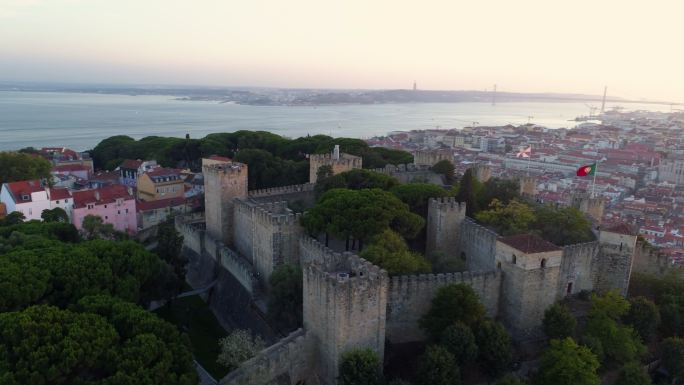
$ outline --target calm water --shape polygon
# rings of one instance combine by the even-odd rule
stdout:
[[[585,103],[503,103],[493,106],[487,103],[407,104],[302,107],[268,106],[251,106],[193,101],[177,101],[169,96],[136,96],[42,92],[0,92],[0,150],[17,149],[24,147],[65,146],[78,150],[91,149],[102,139],[115,135],[124,134],[136,138],[153,135],[184,137],[187,132],[195,139],[210,133],[243,130],[264,130],[290,137],[296,137],[308,134],[322,134],[363,138],[385,134],[390,131],[435,128],[461,128],[474,122],[484,125],[522,124],[528,122],[528,116],[532,116],[531,122],[553,128],[572,127],[576,124],[568,120],[590,112]],[[669,110],[669,106],[624,104],[627,109]]]

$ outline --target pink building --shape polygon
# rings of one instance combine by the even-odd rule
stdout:
[[[128,233],[133,235],[137,230],[136,207],[135,196],[130,188],[120,185],[112,185],[97,189],[73,192],[73,198],[74,202],[72,222],[80,231],[82,228],[83,219],[88,215],[93,215],[101,217],[104,223],[111,223],[116,230]]]

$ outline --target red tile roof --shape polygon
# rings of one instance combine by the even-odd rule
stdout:
[[[158,209],[168,207],[172,207],[179,206],[185,204],[185,198],[168,198],[152,201],[141,201],[137,202],[137,211],[145,211]]]
[[[50,200],[61,200],[66,199],[71,197],[71,194],[68,189],[64,188],[50,188],[49,191]]]
[[[126,200],[134,199],[134,196],[130,194],[128,188],[122,185],[112,185],[110,186],[106,186],[98,189],[79,191],[73,192],[74,204],[74,208],[80,208],[85,207],[88,203],[93,203],[98,205],[115,202],[117,198],[122,198]]]
[[[120,166],[120,168],[133,169],[137,169],[142,165],[143,161],[139,159],[137,160],[125,159]]]
[[[166,176],[173,176],[171,175],[179,176],[182,170],[171,168],[161,167],[159,167],[152,170],[153,171],[148,171],[146,174],[151,177]]]
[[[530,234],[519,234],[521,235],[516,235],[504,237],[500,237],[499,241],[525,253],[530,254],[553,251],[561,250],[561,248],[547,241],[536,235]]]
[[[44,188],[39,180],[30,180],[28,181],[21,181],[6,183],[8,189],[12,195],[15,202],[20,203],[31,202],[31,193],[39,192],[44,190]],[[30,196],[28,200],[21,200],[22,195]]]

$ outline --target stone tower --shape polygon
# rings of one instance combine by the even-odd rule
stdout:
[[[583,191],[581,192],[577,192],[572,195],[570,205],[576,208],[587,215],[594,220],[597,224],[601,224],[605,206],[605,202],[603,198],[599,196],[597,197],[591,197],[589,193]]]
[[[599,244],[600,250],[596,257],[592,262],[592,274],[594,277],[594,289],[598,291],[604,291],[614,289],[619,290],[622,295],[626,295],[629,283],[636,246],[637,237],[631,227],[625,224],[619,224],[599,231]]]
[[[331,166],[333,171],[333,175],[354,169],[362,169],[362,158],[357,156],[343,153],[340,153],[339,145],[335,145],[333,152],[329,154],[313,154],[309,156],[310,174],[309,183],[315,183],[317,179],[317,174],[320,167],[327,165]]]
[[[248,168],[246,164],[234,162],[226,163],[210,164],[203,166],[205,201],[206,231],[214,239],[222,242],[227,245],[233,245],[233,220],[234,198],[246,198],[248,191]]]
[[[536,178],[532,176],[522,176],[519,181],[520,185],[520,195],[527,197],[534,197],[537,192],[537,187]]]
[[[492,174],[490,166],[487,164],[477,164],[475,168],[475,174],[477,178],[481,183],[485,183],[486,182],[490,179]]]
[[[498,238],[497,240],[496,255],[497,268],[501,269],[505,277],[502,284],[500,303],[500,307],[504,322],[511,332],[516,340],[522,340],[536,337],[539,331],[545,310],[555,302],[562,260],[562,249],[550,243],[535,235],[526,234]]]
[[[430,198],[428,205],[427,225],[426,229],[427,235],[426,253],[428,256],[436,252],[443,253],[448,257],[456,257],[457,251],[460,244],[461,225],[465,218],[466,208],[466,204],[457,202],[454,197],[445,197],[441,198]]]
[[[304,272],[303,291],[304,295],[303,308],[303,318],[304,328],[311,336],[318,351],[313,355],[318,357],[317,371],[325,384],[336,385],[341,356],[350,350],[358,348],[369,348],[377,353],[381,363],[384,358],[385,330],[387,299],[389,281],[387,272],[352,254],[344,253],[341,260],[332,267],[315,261],[306,265]]]

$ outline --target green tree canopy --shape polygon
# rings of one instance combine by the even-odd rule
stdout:
[[[513,375],[506,375],[496,382],[496,385],[526,385],[526,382],[517,377]]]
[[[460,385],[461,383],[459,367],[453,355],[444,347],[437,345],[428,346],[426,351],[419,361],[419,365],[417,371],[417,383],[420,385]]]
[[[316,184],[316,190],[319,195],[324,193],[332,189],[343,188],[355,190],[364,189],[374,189],[389,190],[399,185],[398,180],[390,176],[374,171],[363,169],[355,169],[344,172],[325,178]]]
[[[383,268],[391,275],[396,275],[422,273],[428,273],[432,270],[430,264],[422,255],[410,251],[406,243],[402,237],[394,231],[388,229],[372,238],[370,245],[362,250],[359,255],[370,262]]]
[[[531,207],[517,200],[512,200],[505,205],[495,198],[491,202],[487,210],[480,211],[476,214],[475,218],[487,226],[493,227],[497,233],[504,236],[524,233],[528,231],[530,224],[534,222],[536,218],[534,211]]]
[[[428,203],[431,198],[447,197],[448,193],[442,187],[428,183],[410,183],[397,186],[389,190],[402,201],[407,204],[412,212],[422,216],[422,217],[427,219]]]
[[[561,304],[557,303],[548,308],[544,313],[543,326],[544,331],[548,338],[553,339],[561,339],[574,336],[575,328],[577,323],[575,317],[572,315],[567,307]]]
[[[339,370],[338,385],[383,385],[382,367],[381,363],[376,353],[369,349],[357,349],[344,353],[342,356]]]
[[[661,356],[663,365],[673,378],[684,378],[684,338],[671,337],[664,340],[661,346]]]
[[[407,205],[402,202],[391,193],[378,189],[349,190],[345,189],[334,189],[325,193],[314,207],[305,214],[302,220],[304,226],[309,233],[313,235],[323,232],[331,234],[342,239],[353,237],[362,243],[389,228],[394,229],[406,238],[414,238],[424,225],[425,221],[419,216],[410,212]]]
[[[432,171],[438,174],[440,174],[444,177],[444,181],[446,185],[452,185],[455,181],[454,166],[452,162],[448,160],[441,160],[431,167]]]
[[[186,385],[196,384],[198,380],[187,340],[181,337],[175,327],[134,305],[106,297],[88,297],[82,299],[74,311],[43,305],[32,306],[22,311],[0,313],[0,338],[3,342],[3,347],[0,351],[0,367],[6,369],[2,376],[4,384],[69,384],[101,380],[111,383],[158,383]],[[109,315],[98,311],[108,307]]]
[[[650,300],[644,297],[631,298],[629,311],[623,316],[623,321],[628,325],[632,326],[645,343],[651,341],[654,337],[660,321],[660,315],[657,306]]]
[[[82,225],[82,230],[85,238],[90,240],[99,239],[112,239],[114,235],[115,231],[114,226],[110,223],[104,223],[103,219],[99,216],[93,215],[86,215],[83,220]]]
[[[19,181],[39,179],[49,179],[52,166],[49,161],[41,157],[26,153],[14,152],[0,152],[0,184],[5,183]]]
[[[268,317],[281,327],[287,330],[294,330],[302,324],[303,288],[302,283],[303,278],[301,268],[295,265],[286,264],[278,267],[274,270],[269,279],[270,289],[270,293],[268,303]]]
[[[57,207],[53,209],[45,209],[41,214],[41,219],[46,222],[60,222],[67,223],[69,222],[69,218],[66,212],[61,208]]]
[[[450,284],[440,288],[432,301],[430,310],[420,319],[419,324],[432,340],[438,340],[447,327],[459,321],[469,327],[471,327],[485,318],[485,307],[481,304],[477,295],[470,286],[463,284]]]
[[[479,352],[479,361],[490,376],[496,378],[508,371],[512,362],[513,355],[512,348],[512,342],[510,336],[504,327],[498,322],[486,320],[479,323],[476,328],[475,334]]]
[[[477,195],[482,189],[482,185],[473,174],[472,168],[468,168],[460,180],[456,190],[456,197],[457,201],[466,203],[466,216],[473,218],[479,210]]]
[[[591,224],[582,212],[572,207],[558,208],[543,205],[536,208],[536,222],[532,224],[532,228],[538,231],[543,238],[557,245],[561,246],[592,241],[594,237],[591,231]]]
[[[595,355],[588,348],[578,345],[572,338],[566,338],[562,340],[552,340],[550,346],[544,353],[542,357],[539,372],[535,380],[535,385],[598,385],[601,383],[597,371],[599,363]]]
[[[592,337],[593,348],[603,353],[604,359],[617,363],[624,364],[638,359],[644,354],[646,350],[638,335],[632,328],[619,323],[620,318],[629,311],[629,302],[613,290],[602,296],[592,295],[592,307],[590,311],[585,333],[585,337]]]
[[[478,197],[478,203],[479,207],[489,207],[491,203],[494,199],[500,201],[503,205],[507,205],[511,200],[521,200],[520,193],[520,187],[519,182],[515,179],[509,179],[491,178],[486,182],[484,184],[482,192]]]
[[[617,383],[621,385],[651,385],[652,381],[647,372],[642,365],[637,362],[631,362],[626,364],[621,368]]]
[[[187,270],[188,259],[182,254],[183,238],[177,231],[174,224],[174,218],[172,217],[158,225],[157,240],[157,246],[155,251],[160,258],[173,267],[176,276],[179,282],[178,290],[180,290],[182,281],[185,281],[185,277]]]
[[[440,344],[453,354],[455,359],[459,366],[465,366],[475,361],[478,356],[478,347],[476,343],[475,336],[470,328],[466,325],[460,322],[457,322],[448,326],[442,333],[439,340]]]

